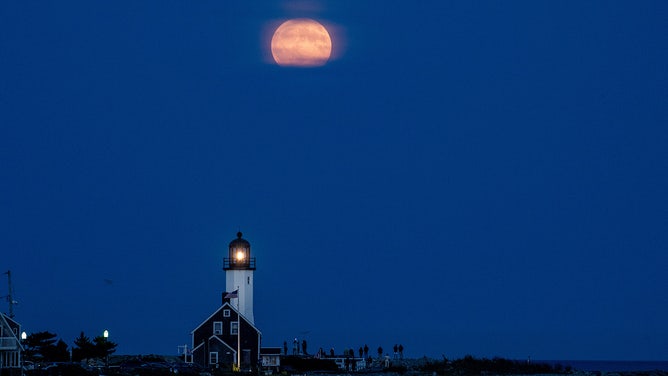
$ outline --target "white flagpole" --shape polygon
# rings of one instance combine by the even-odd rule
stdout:
[[[237,287],[237,308],[238,312],[237,331],[238,340],[237,353],[237,370],[240,371],[241,361],[241,323],[240,304],[239,287]]]

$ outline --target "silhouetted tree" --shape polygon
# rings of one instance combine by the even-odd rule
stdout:
[[[90,340],[82,331],[79,336],[74,341],[74,346],[76,346],[72,348],[72,360],[77,362],[86,359],[96,358],[95,350],[95,346]]]
[[[23,343],[25,349],[24,355],[26,359],[36,362],[60,362],[69,361],[69,354],[67,344],[61,340],[56,341],[57,335],[46,331],[30,334]]]
[[[62,340],[57,343],[56,339],[57,335],[46,331],[31,334],[27,337],[24,343],[25,349],[25,355],[26,359],[38,362],[46,362],[65,361],[69,360],[69,354],[67,351],[67,345]]]
[[[68,345],[60,338],[55,345],[49,346],[43,350],[44,360],[48,362],[66,362],[70,360],[70,354],[68,350]]]
[[[98,336],[93,339],[94,345],[94,351],[95,357],[102,359],[106,358],[113,353],[114,353],[117,346],[117,344],[113,342],[102,336]]]

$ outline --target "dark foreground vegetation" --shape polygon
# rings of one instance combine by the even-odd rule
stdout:
[[[446,358],[441,361],[430,361],[428,360],[416,368],[420,371],[440,375],[456,376],[459,375],[465,376],[486,375],[525,375],[548,374],[569,374],[573,372],[570,366],[554,365],[543,363],[536,363],[524,361],[511,360],[497,357],[491,359],[485,358],[476,358],[469,355],[463,358],[450,361]]]
[[[339,369],[335,362],[329,359],[318,359],[310,357],[294,356],[283,356],[281,359],[281,370],[286,373],[296,373],[301,374],[315,371],[319,372],[332,373],[338,371]]]
[[[169,358],[153,355],[146,356],[118,356],[111,358],[108,362],[97,359],[93,359],[81,362],[65,362],[43,363],[36,364],[28,368],[23,372],[27,376],[139,376],[152,376],[173,375],[175,374],[189,376],[189,375],[198,376],[207,371],[195,365],[189,364]]]
[[[367,367],[357,372],[340,370],[331,359],[318,359],[308,356],[286,356],[281,358],[281,368],[277,371],[279,376],[300,375],[352,375],[356,374],[370,376],[386,375],[419,376],[500,376],[523,375],[558,375],[605,376],[603,372],[580,372],[572,370],[570,366],[555,365],[544,363],[512,360],[496,357],[491,359],[468,356],[459,359],[449,360],[445,358],[438,360],[425,358],[415,359],[394,359],[388,365],[382,358],[368,359]],[[23,372],[27,376],[171,376],[175,375],[194,376],[246,376],[265,375],[265,371],[232,372],[230,367],[204,368],[191,364],[187,364],[177,357],[149,356],[115,356],[107,360],[98,360],[78,362],[69,362],[41,363],[32,365]],[[668,376],[668,372],[662,371],[650,372],[616,372],[614,376]]]
[[[447,359],[438,361],[424,358],[417,360],[394,360],[387,368],[382,361],[372,361],[367,368],[358,372],[345,372],[339,369],[332,360],[295,356],[286,356],[281,359],[280,375],[303,374],[363,374],[367,373],[379,374],[383,373],[404,375],[477,376],[508,375],[564,374],[571,373],[570,367],[554,366],[542,363],[534,363],[497,358],[489,359],[469,356],[451,361]],[[150,356],[124,357],[116,356],[109,364],[84,362],[74,363],[63,362],[40,365],[25,371],[26,376],[156,376],[183,375],[240,375],[223,368],[206,369],[190,364],[186,364],[176,359],[148,355]],[[256,372],[243,372],[244,375],[256,375],[261,373]]]

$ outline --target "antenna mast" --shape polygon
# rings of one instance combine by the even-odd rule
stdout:
[[[9,316],[10,318],[14,318],[13,306],[17,304],[17,301],[14,300],[13,295],[13,290],[11,280],[11,272],[10,270],[6,271],[8,272],[2,273],[7,275],[8,281],[8,295],[6,296],[9,306]]]

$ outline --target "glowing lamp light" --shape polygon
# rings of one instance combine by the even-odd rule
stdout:
[[[24,330],[21,334],[21,338],[22,340],[26,340],[27,338],[27,334]]]
[[[109,334],[108,330],[104,330],[103,335],[103,336],[106,340],[109,336]]]
[[[239,261],[242,261],[245,257],[245,255],[243,251],[237,251],[236,255],[236,259]]]

